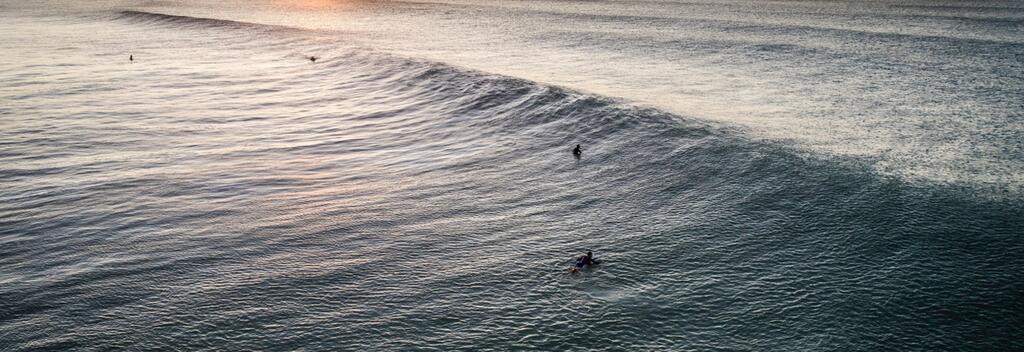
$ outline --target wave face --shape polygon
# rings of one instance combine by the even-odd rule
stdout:
[[[364,49],[325,34],[229,21],[128,11],[91,19],[39,18],[0,14],[5,57],[0,59],[0,163],[0,349],[379,350],[433,349],[818,350],[1020,350],[1024,255],[1024,216],[1017,195],[978,197],[970,188],[926,187],[879,175],[857,159],[814,158],[779,145],[755,141],[729,127],[572,90]],[[603,263],[574,276],[564,273],[573,256],[590,249]],[[583,156],[575,160],[569,150],[581,143]],[[791,52],[792,47],[770,46],[758,50]]]
[[[222,5],[184,6],[176,3],[142,8],[192,16],[224,18],[295,27],[346,31],[344,37],[374,48],[624,99],[674,113],[729,124],[756,138],[785,144],[810,154],[835,155],[865,159],[875,171],[917,183],[965,186],[993,195],[1024,192],[1024,127],[1019,96],[1024,96],[1024,7],[1021,3],[980,1],[783,1],[766,4],[762,1],[541,1],[498,2],[477,0],[393,1],[247,1]],[[322,3],[324,8],[309,10],[311,3]]]

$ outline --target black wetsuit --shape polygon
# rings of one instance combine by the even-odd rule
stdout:
[[[577,261],[575,265],[576,268],[580,268],[593,264],[593,262],[590,257],[585,256],[581,256]]]

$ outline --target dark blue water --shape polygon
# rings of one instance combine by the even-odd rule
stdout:
[[[761,138],[734,124],[641,106],[630,101],[378,50],[332,32],[120,9],[28,10],[15,6],[0,19],[0,135],[0,350],[625,350],[1018,350],[1023,349],[1024,215],[1017,183],[981,190],[973,184],[929,182],[878,171],[872,158],[809,151],[793,144]],[[573,275],[565,273],[573,258],[590,249],[603,263]],[[584,154],[577,161],[569,151],[580,143]]]

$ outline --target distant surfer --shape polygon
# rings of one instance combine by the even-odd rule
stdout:
[[[581,146],[582,145],[578,144],[577,145],[572,151],[573,154],[577,159],[580,158],[582,153]]]
[[[129,57],[129,61],[132,62],[133,62],[133,55],[130,55]]]
[[[310,61],[315,63],[318,58],[319,57],[313,56],[309,56],[308,58]]]
[[[578,258],[573,266],[568,270],[573,273],[577,272],[586,267],[593,265],[600,264],[597,260],[593,258],[593,255],[591,251],[588,251],[585,255]]]

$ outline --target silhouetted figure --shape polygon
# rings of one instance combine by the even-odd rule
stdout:
[[[310,61],[315,63],[318,58],[314,56],[309,56],[309,59]]]
[[[578,145],[572,150],[573,155],[578,159],[580,158],[582,153],[580,144],[576,144]]]
[[[129,58],[130,62],[133,62],[133,55],[130,55]]]
[[[573,273],[577,272],[585,267],[598,264],[600,263],[597,260],[593,258],[593,255],[591,251],[588,251],[585,256],[582,256],[577,259],[573,267],[568,270]]]

